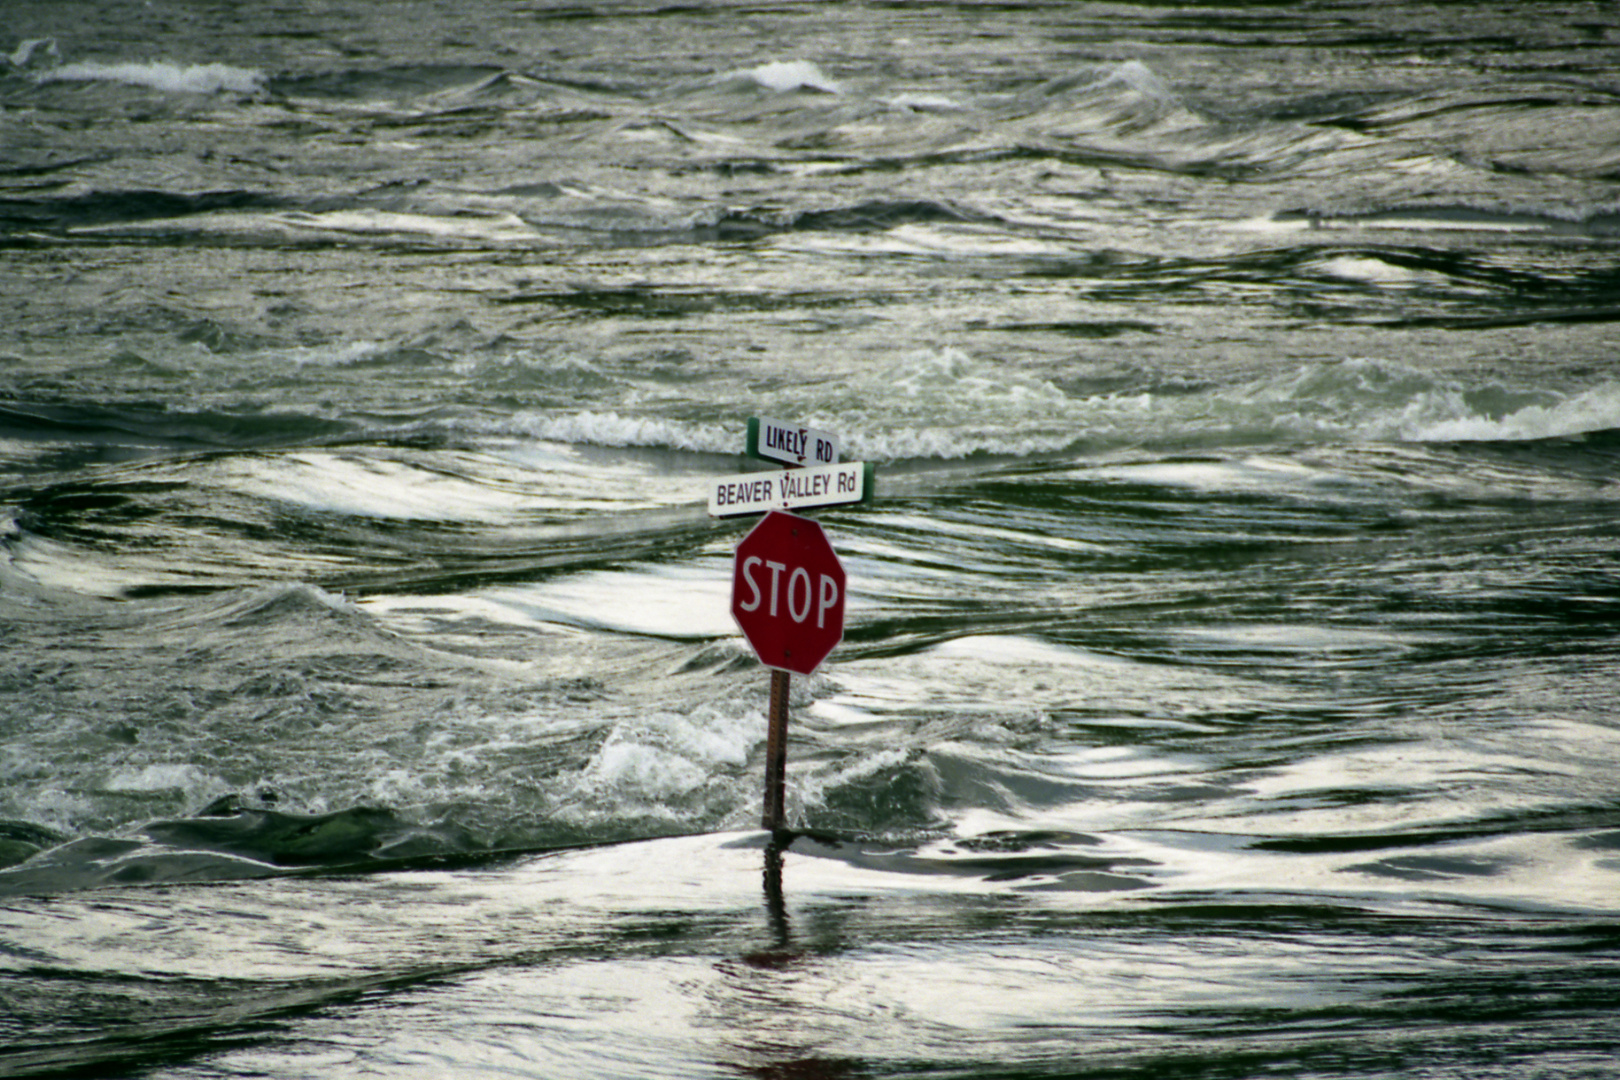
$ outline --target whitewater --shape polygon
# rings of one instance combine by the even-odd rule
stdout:
[[[1616,1075],[1620,847],[1616,513],[1620,503],[1620,52],[1604,5],[806,4],[304,3],[226,8],[121,0],[0,7],[0,1072],[13,1076],[1058,1077],[1551,1077]],[[769,678],[729,615],[734,549],[754,519],[710,516],[716,482],[775,483],[743,449],[755,415],[828,432],[876,477],[870,500],[814,511],[847,571],[845,638],[815,674],[791,682],[785,830],[760,828]]]

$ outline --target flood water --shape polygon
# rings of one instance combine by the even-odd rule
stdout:
[[[998,3],[67,2],[0,1],[0,1073],[107,1077],[1570,1077],[1620,1074],[1620,99],[1620,29],[1607,5]],[[846,636],[814,675],[792,680],[785,831],[761,828],[768,678],[729,615],[733,550],[753,520],[708,516],[709,484],[763,466],[742,453],[750,415],[836,432],[846,459],[876,464],[871,501],[815,511],[847,570]]]

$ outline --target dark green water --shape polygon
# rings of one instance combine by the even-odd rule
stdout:
[[[1620,622],[1620,36],[1605,5],[695,4],[178,4],[0,4],[0,1073],[22,1076],[1559,1077],[1615,1075],[1620,987]],[[704,513],[709,479],[739,471],[746,418],[763,412],[838,433],[850,458],[879,464],[875,501],[817,513],[849,572],[846,639],[814,677],[794,680],[785,835],[759,830],[768,680],[728,616],[732,550],[749,525]]]

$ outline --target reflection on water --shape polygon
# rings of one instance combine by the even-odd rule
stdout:
[[[784,855],[795,839],[790,832],[777,832],[764,846],[763,880],[768,946],[716,962],[717,980],[705,991],[705,999],[723,1033],[721,1039],[729,1055],[720,1064],[748,1075],[766,1078],[839,1078],[867,1074],[857,1060],[837,1055],[836,1032],[826,1021],[829,966],[836,966],[836,959],[817,954],[795,940],[783,879]]]
[[[1620,1043],[1610,1006],[1620,971],[1609,913],[1471,898],[1481,882],[1512,870],[1510,858],[1478,858],[1442,840],[1428,851],[1254,852],[1260,863],[1231,862],[1245,844],[1209,844],[1206,866],[1187,863],[1155,890],[1040,887],[1075,872],[1062,861],[1022,862],[1036,838],[1007,838],[952,871],[943,856],[932,873],[917,873],[918,851],[851,839],[754,833],[589,848],[472,868],[97,892],[5,907],[8,1073],[22,1076],[145,1060],[162,1076],[210,1077],[294,1073],[316,1067],[385,1072],[452,1068],[470,1075],[685,1076],[720,1068],[770,1076],[1061,1074],[1075,1070],[1187,1070],[1219,1074],[1291,1067],[1335,1077],[1421,1065],[1458,1078],[1544,1054],[1568,1068]],[[1300,891],[1288,891],[1286,862],[1307,868],[1326,857],[1353,873],[1299,878]],[[1605,863],[1613,845],[1581,842],[1580,860]],[[1015,875],[998,881],[984,861],[1001,853]]]

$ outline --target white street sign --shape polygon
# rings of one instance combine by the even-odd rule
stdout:
[[[787,424],[777,420],[763,417],[750,417],[748,423],[746,451],[749,455],[793,466],[805,467],[830,465],[838,462],[840,449],[837,437],[829,432]]]
[[[711,481],[709,500],[709,515],[716,517],[762,514],[767,511],[849,504],[863,501],[871,496],[875,480],[875,467],[863,462],[848,462],[841,464],[776,472],[748,473]]]

